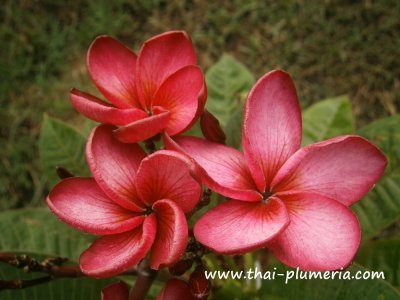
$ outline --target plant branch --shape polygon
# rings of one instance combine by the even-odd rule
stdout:
[[[159,271],[153,270],[150,268],[149,261],[146,259],[140,263],[139,267],[139,271],[135,283],[130,292],[129,299],[130,300],[141,300],[145,299],[150,289],[153,282],[157,276],[158,272]]]
[[[52,258],[47,258],[41,261],[33,258],[27,255],[18,255],[10,253],[0,253],[0,263],[6,263],[14,267],[21,269],[25,272],[35,272],[46,273],[48,276],[38,278],[30,280],[0,280],[0,290],[5,289],[13,289],[24,288],[40,284],[59,278],[68,278],[87,277],[80,269],[79,265],[70,265],[62,266],[69,259],[60,257]],[[133,268],[123,273],[123,275],[138,275],[140,271],[136,268]]]

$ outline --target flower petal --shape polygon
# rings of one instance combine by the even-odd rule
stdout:
[[[287,73],[278,70],[270,72],[260,79],[254,86],[249,94],[245,105],[242,140],[245,158],[248,163],[251,173],[255,180],[259,190],[263,190],[268,187],[275,174],[284,163],[295,151],[299,149],[301,142],[301,116],[299,104],[294,85],[290,77]]]
[[[270,198],[267,203],[257,202],[257,203],[232,200],[220,204],[201,217],[194,227],[194,235],[198,241],[214,251],[223,254],[241,254],[264,247],[267,242],[284,230],[289,221],[287,212],[285,206],[279,198]]]
[[[165,80],[157,91],[152,104],[156,106],[159,106],[170,112],[170,117],[167,125],[166,130],[169,135],[175,135],[185,130],[195,117],[199,104],[199,98],[202,94],[204,83],[204,78],[200,69],[196,66],[186,66],[174,73]]]
[[[124,282],[123,281],[119,281],[108,285],[102,289],[101,294],[101,300],[128,300],[129,294],[129,289],[128,285]]]
[[[134,230],[118,234],[105,236],[98,239],[86,250],[80,255],[80,267],[83,273],[89,276],[100,278],[113,276],[125,271],[131,267],[139,263],[146,255],[150,249],[154,241],[157,227],[156,218],[154,215],[149,215],[145,220],[142,227],[136,228]]]
[[[376,147],[366,140],[358,136],[342,136],[308,146],[301,149],[292,156],[283,166],[274,179],[272,185],[274,190],[279,192],[290,191],[310,192],[315,193],[337,200],[346,205],[350,205],[357,201],[370,190],[383,174],[387,162],[385,157]]]
[[[262,195],[258,192],[242,154],[238,150],[202,139],[194,137],[176,137],[175,140],[179,147],[174,147],[175,143],[167,142],[166,146],[177,151],[184,151],[184,153],[193,158],[204,171],[202,174],[202,179],[205,185],[224,196],[247,201],[257,201],[262,199]]]
[[[135,182],[136,172],[141,161],[146,155],[142,149],[136,144],[125,144],[118,141],[113,135],[113,127],[106,125],[100,125],[92,130],[86,146],[86,152],[87,160],[93,175],[102,190],[113,200],[120,205],[128,209],[139,212],[143,210],[143,205],[138,199],[136,195]]]
[[[150,138],[154,136],[163,130],[167,126],[170,115],[169,111],[161,111],[153,115],[119,128],[114,131],[114,133],[117,139],[124,143],[134,143],[142,141]]]
[[[275,239],[270,242],[268,246],[272,251],[276,257],[289,266],[294,267],[298,267],[303,270],[321,271],[334,270],[347,267],[351,262],[359,246],[361,237],[360,228],[357,218],[353,212],[344,205],[334,200],[319,195],[308,193],[295,193],[290,195],[281,195],[281,197],[287,207],[289,213],[290,223],[286,229]]]
[[[188,227],[185,215],[179,206],[171,200],[163,199],[154,203],[153,208],[157,218],[157,232],[153,248],[152,246],[151,260],[150,265],[152,269],[156,269],[173,264],[184,254],[188,239]]]
[[[189,37],[185,32],[179,31],[171,31],[156,36],[146,41],[140,51],[137,64],[138,71],[137,86],[138,94],[143,108],[150,108],[153,97],[158,89],[166,78],[185,66],[196,64],[196,56],[193,46]]]
[[[137,173],[136,182],[137,192],[143,202],[149,205],[160,199],[169,199],[173,201],[185,212],[191,211],[196,205],[200,199],[201,189],[200,184],[193,178],[191,167],[186,160],[181,159],[179,154],[172,151],[162,150],[154,153],[143,160]]]
[[[176,279],[177,278],[173,278],[169,280],[168,281],[160,292],[156,299],[157,300],[183,300],[181,299],[190,300],[196,300],[196,299],[192,294],[190,290],[190,288],[188,284],[182,280]]]
[[[135,87],[136,67],[136,55],[129,49],[118,41],[108,36],[98,36],[91,45],[88,51],[87,58],[87,65],[89,73],[93,81],[101,93],[117,107],[122,108],[126,108],[133,107],[140,108]]]
[[[132,122],[146,117],[147,115],[144,111],[134,108],[121,109],[113,107],[94,96],[80,91],[76,89],[72,89],[70,94],[70,98],[73,105],[80,113],[92,120],[102,123],[117,125],[125,125]]]
[[[139,214],[125,209],[118,205],[105,195],[93,178],[72,177],[63,180],[54,187],[47,198],[47,204],[57,217],[68,224],[74,227],[92,234],[113,234],[128,231],[142,224],[145,217]]]

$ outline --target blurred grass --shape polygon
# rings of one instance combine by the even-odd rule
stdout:
[[[374,119],[399,112],[400,106],[400,2],[396,0],[378,1],[241,1],[237,0],[212,2],[197,0],[190,1],[164,0],[116,1],[74,0],[66,2],[50,1],[20,1],[4,0],[0,9],[0,129],[0,208],[19,207],[41,203],[47,188],[41,176],[37,147],[37,143],[41,120],[44,112],[76,123],[77,114],[72,110],[68,101],[69,89],[74,86],[87,90],[94,91],[86,74],[85,53],[92,39],[99,34],[111,34],[136,50],[146,38],[170,29],[184,29],[190,34],[195,44],[201,66],[206,70],[225,52],[229,52],[247,66],[257,77],[274,68],[283,68],[291,73],[295,81],[302,104],[306,106],[320,99],[345,94],[350,96],[359,127]]]

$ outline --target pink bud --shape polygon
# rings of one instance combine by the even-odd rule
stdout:
[[[205,109],[204,110],[200,119],[200,124],[202,132],[205,138],[210,141],[218,143],[225,144],[226,137],[225,134],[222,129],[219,122],[215,116]]]
[[[190,289],[192,293],[196,298],[197,299],[203,300],[207,299],[208,296],[211,288],[211,284],[209,280],[205,277],[205,272],[206,270],[204,266],[200,265],[198,265],[195,270],[191,275],[189,281],[189,283]]]
[[[193,260],[184,259],[179,261],[175,264],[173,266],[169,267],[169,273],[172,275],[176,276],[180,276],[184,274],[188,269],[190,269],[193,263]]]

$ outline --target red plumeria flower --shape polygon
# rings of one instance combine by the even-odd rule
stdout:
[[[93,129],[87,144],[86,152],[87,160],[94,178],[73,177],[63,180],[54,187],[47,199],[47,203],[56,216],[71,226],[92,234],[105,235],[95,241],[80,257],[80,266],[83,272],[89,276],[104,277],[118,274],[138,263],[151,250],[150,268],[156,269],[175,263],[183,253],[186,247],[188,236],[188,229],[185,214],[193,209],[199,200],[201,191],[200,185],[193,177],[189,162],[178,153],[166,150],[159,151],[147,157],[142,149],[136,144],[124,144],[115,139],[112,133],[113,127],[105,124]]]
[[[237,150],[201,139],[192,137],[176,137],[175,142],[165,136],[168,147],[183,151],[191,156],[203,170],[204,183],[217,192],[232,199],[219,205],[204,215],[197,223],[194,228],[195,237],[202,243],[217,252],[225,254],[239,254],[267,246],[282,262],[293,267],[299,267],[304,270],[332,270],[347,266],[355,255],[360,243],[360,227],[356,215],[347,207],[357,201],[372,188],[374,184],[382,176],[387,162],[383,154],[373,145],[362,137],[352,135],[342,136],[301,148],[301,113],[294,85],[289,75],[282,71],[274,71],[267,74],[258,81],[249,93],[245,106],[242,137],[243,154]]]
[[[89,94],[73,89],[70,96],[73,106],[81,113],[87,117],[98,122],[120,126],[113,132],[121,142],[132,143],[148,139],[164,130],[172,136],[182,132],[190,128],[200,115],[203,110],[206,98],[206,91],[204,77],[196,62],[196,55],[192,44],[187,34],[181,31],[170,31],[147,40],[142,47],[138,56],[118,41],[108,36],[100,36],[91,45],[87,55],[87,67],[92,80],[104,97],[110,101],[111,105]]]

